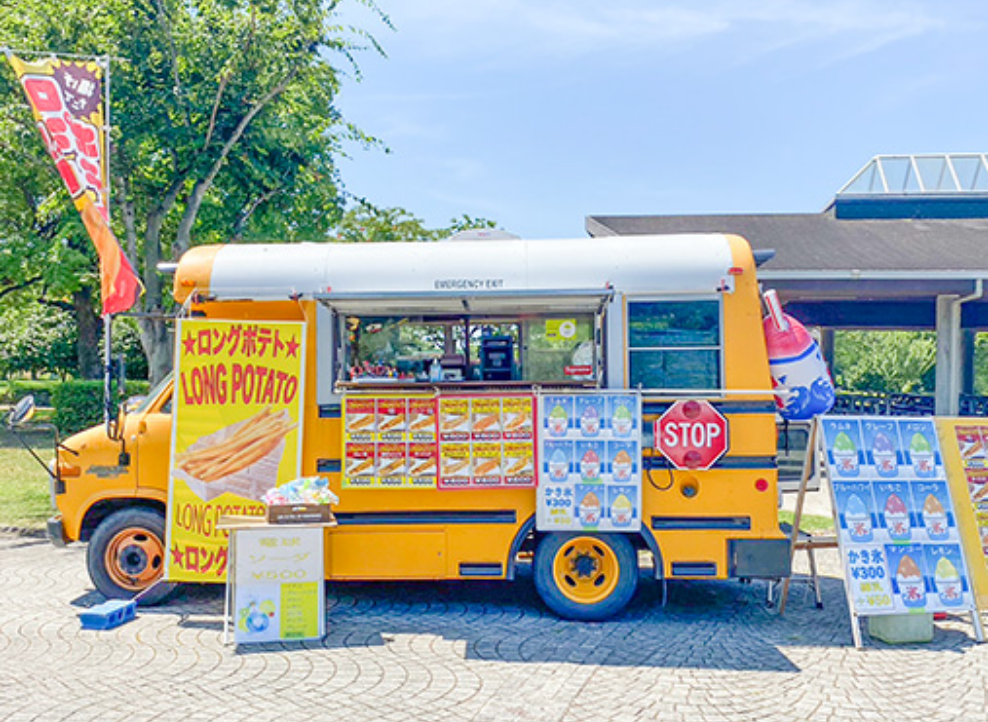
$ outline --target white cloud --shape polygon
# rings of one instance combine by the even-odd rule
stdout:
[[[588,0],[403,0],[383,9],[390,13],[400,36],[414,38],[417,46],[440,58],[455,57],[464,62],[472,57],[485,62],[527,61],[533,57],[558,57],[565,60],[598,52],[634,53],[644,48],[653,53],[670,53],[737,33],[748,47],[748,56],[802,43],[825,41],[837,43],[835,52],[843,56],[872,51],[889,43],[939,29],[950,23],[949,8],[931,1],[907,0],[712,0],[708,1]],[[396,39],[384,37],[386,46]]]

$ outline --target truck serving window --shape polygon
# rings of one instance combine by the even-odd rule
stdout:
[[[721,338],[720,305],[718,300],[678,300],[674,301],[636,301],[628,303],[629,386],[650,389],[718,389],[721,382]]]
[[[392,379],[405,382],[516,381],[536,383],[559,382],[593,382],[600,353],[594,342],[594,316],[591,312],[564,315],[535,315],[519,317],[493,316],[448,317],[436,316],[345,316],[344,366],[337,377],[342,381],[371,382]]]

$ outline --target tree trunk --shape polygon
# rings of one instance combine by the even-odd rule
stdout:
[[[86,379],[97,379],[102,378],[102,366],[100,336],[102,322],[93,307],[91,289],[86,286],[73,293],[73,309],[78,329],[77,354],[78,369],[80,377]]]
[[[141,343],[148,361],[149,379],[152,387],[165,377],[171,370],[173,361],[173,352],[171,335],[166,321],[162,318],[140,318],[139,323]]]

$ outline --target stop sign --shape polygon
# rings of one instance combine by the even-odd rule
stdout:
[[[728,421],[708,402],[701,399],[675,402],[655,423],[654,433],[655,445],[676,469],[707,470],[729,449]]]

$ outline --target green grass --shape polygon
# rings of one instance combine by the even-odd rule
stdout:
[[[43,529],[47,518],[53,514],[49,493],[48,475],[6,427],[0,426],[0,527],[10,527],[35,530]],[[22,436],[46,463],[54,456],[53,431],[29,431]]]
[[[821,533],[832,533],[834,530],[834,523],[832,518],[828,516],[813,515],[803,513],[800,524],[802,531],[812,534]],[[794,512],[780,509],[779,514],[779,521],[792,525],[794,518]]]

